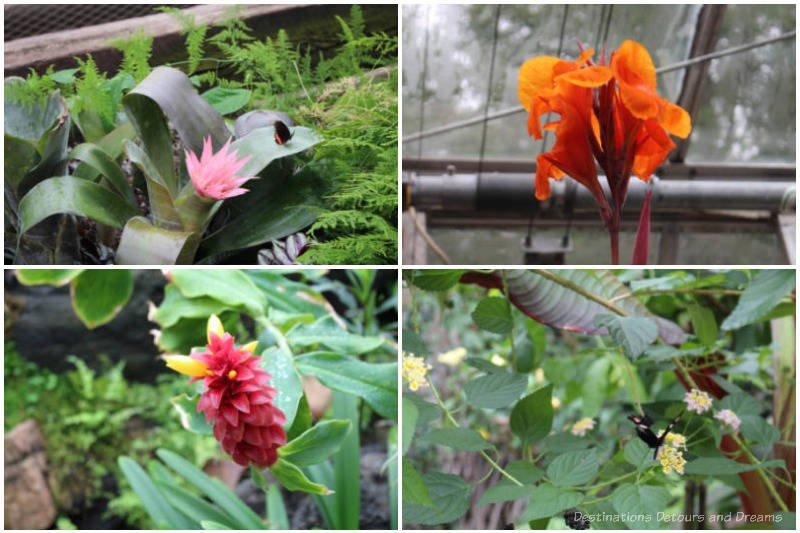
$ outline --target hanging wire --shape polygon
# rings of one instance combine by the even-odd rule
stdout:
[[[488,124],[489,108],[490,110],[496,54],[498,39],[499,21],[500,17],[501,5],[497,4],[495,16],[493,39],[489,75],[487,87],[486,100],[484,112],[484,119],[481,137],[477,175],[477,179],[480,180],[484,158]]]
[[[595,37],[593,41],[591,41],[595,43],[595,47],[599,48],[600,44],[600,40],[603,27],[603,23],[605,19],[606,15],[606,10],[608,6],[607,4],[602,4],[601,9],[600,17],[598,19],[598,25]]]
[[[565,33],[566,23],[568,15],[569,6],[565,3],[560,30],[558,50],[556,56],[560,56],[562,51]],[[529,216],[528,227],[525,240],[526,245],[530,245],[532,236],[533,224],[536,212],[538,208],[538,203],[534,202]],[[545,152],[546,146],[549,136],[549,130],[545,130],[539,153],[540,155]],[[546,122],[550,122],[550,114],[549,112],[546,118]]]
[[[424,119],[425,115],[424,110],[425,105],[427,73],[428,63],[428,50],[430,30],[429,27],[429,17],[431,7],[429,3],[426,7],[425,22],[425,36],[423,52],[422,88],[420,100],[420,130],[424,131]],[[419,138],[418,151],[417,157],[421,159],[422,151],[422,137]]]
[[[758,41],[699,56],[656,69],[656,74],[661,74],[684,68],[707,61],[746,51],[785,40],[794,39],[797,31],[791,31],[776,37]],[[452,123],[426,131],[417,132],[403,137],[403,142],[411,142],[423,138],[440,134],[480,123],[487,119],[492,120],[524,112],[524,108],[519,106],[491,113],[488,117],[476,117]]]

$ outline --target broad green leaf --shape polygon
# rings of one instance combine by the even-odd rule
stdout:
[[[173,282],[183,295],[192,298],[207,296],[232,305],[244,307],[252,316],[256,317],[265,314],[266,301],[263,295],[249,278],[239,270],[217,269],[176,269],[171,272]]]
[[[222,115],[227,115],[245,107],[250,100],[251,96],[251,91],[244,89],[240,89],[221,87],[215,87],[201,94],[201,97],[213,107],[218,112]]]
[[[203,530],[230,530],[237,529],[232,527],[228,527],[224,524],[209,520],[205,520],[200,522]]]
[[[195,494],[181,487],[174,484],[169,484],[157,483],[158,488],[168,503],[176,509],[178,509],[197,522],[212,521],[225,526],[224,529],[235,529],[235,521],[228,515]]]
[[[146,182],[150,212],[150,216],[155,226],[166,230],[177,231],[183,231],[180,214],[176,207],[175,202],[177,195],[177,190],[171,190],[168,179],[163,176],[144,149],[130,140],[125,140],[123,144],[126,153],[131,162],[139,168]]]
[[[181,318],[207,318],[212,314],[219,314],[224,310],[234,308],[216,299],[209,297],[186,298],[174,284],[167,284],[164,290],[164,299],[157,309],[153,318],[154,321],[164,328],[172,326],[178,322]]]
[[[134,207],[136,207],[136,200],[133,193],[133,189],[120,168],[114,160],[101,148],[97,145],[89,143],[84,143],[74,147],[67,158],[78,160],[93,168],[98,173],[107,179],[109,183],[117,193]]]
[[[409,459],[402,458],[402,472],[403,476],[402,481],[403,488],[402,493],[404,506],[408,504],[434,508],[434,504],[429,493],[428,488],[420,474]]]
[[[138,211],[115,193],[101,186],[83,179],[64,176],[47,179],[32,188],[19,203],[20,233],[24,232],[51,215],[67,213],[87,217],[104,224],[121,229],[130,218],[138,215]]]
[[[78,317],[89,329],[108,323],[119,313],[128,301],[133,291],[133,279],[130,271],[122,269],[90,269],[73,278],[71,286],[71,295],[73,306]]]
[[[397,419],[397,363],[366,363],[354,358],[335,353],[319,352],[312,352],[295,357],[295,364],[300,373],[313,375],[325,385],[330,388],[362,397],[380,414],[386,418]]]
[[[187,527],[187,521],[181,514],[176,512],[166,501],[146,472],[131,458],[121,455],[118,459],[118,465],[130,484],[132,488],[141,501],[144,508],[157,527],[170,527],[176,529],[183,529]]]
[[[237,151],[239,158],[251,157],[238,173],[244,176],[253,176],[258,174],[274,160],[296,154],[305,151],[323,140],[317,133],[307,127],[292,127],[293,136],[290,141],[282,145],[276,144],[274,127],[258,128],[232,143],[231,147]]]
[[[759,464],[748,464],[742,463],[723,457],[700,457],[700,458],[687,462],[684,469],[686,474],[695,474],[712,476],[737,474],[753,470],[760,467],[768,467],[783,464],[782,460],[771,461],[763,462]]]
[[[423,339],[412,330],[408,329],[403,329],[402,334],[402,351],[405,353],[409,353],[423,357],[430,355]]]
[[[82,273],[83,269],[19,269],[15,271],[18,281],[24,285],[35,285],[46,284],[56,286],[62,286],[68,283],[74,278]]]
[[[574,507],[583,500],[583,496],[579,493],[547,484],[536,486],[531,496],[525,510],[516,522],[524,523],[541,518],[554,516],[569,508]]]
[[[481,376],[472,380],[466,384],[464,389],[467,401],[471,404],[483,408],[499,408],[508,406],[515,402],[526,389],[528,382],[527,375],[501,371]]]
[[[694,332],[700,342],[709,348],[713,346],[717,339],[718,335],[718,327],[712,310],[697,304],[692,304],[687,309],[690,316]]]
[[[734,311],[722,322],[721,329],[725,331],[733,330],[758,321],[775,307],[785,295],[795,287],[795,271],[791,269],[777,269],[773,270],[762,270],[748,285],[740,297]]]
[[[220,481],[206,475],[203,471],[173,452],[163,449],[157,449],[156,454],[161,460],[197,489],[207,496],[233,519],[237,521],[237,528],[248,529],[265,529],[265,526],[259,517],[226,486]]]
[[[427,488],[434,507],[428,507],[407,502],[404,497],[403,508],[403,517],[406,522],[415,524],[430,525],[448,524],[459,518],[470,508],[471,488],[461,477],[436,471],[432,471],[425,474],[422,479]]]
[[[205,435],[213,435],[213,426],[206,422],[205,415],[201,412],[197,412],[197,404],[199,397],[190,397],[186,393],[170,398],[170,402],[179,414],[182,426],[193,433]]]
[[[510,425],[512,432],[523,440],[526,444],[531,444],[546,436],[551,431],[553,420],[553,410],[551,402],[552,390],[552,383],[537,390],[518,401],[512,410],[510,418]]]
[[[586,449],[591,445],[589,439],[570,434],[572,433],[562,431],[549,435],[540,441],[539,445],[543,452],[556,453],[561,453]]]
[[[419,412],[415,404],[409,399],[403,396],[402,403],[402,454],[405,455],[411,444],[415,431]]]
[[[654,321],[648,318],[640,317],[622,317],[614,315],[598,315],[594,321],[597,326],[606,328],[613,341],[619,346],[623,347],[628,358],[634,360],[652,344],[658,336],[658,329]]]
[[[269,529],[280,530],[290,530],[290,524],[279,485],[273,484],[268,486],[266,502],[267,512],[267,517]]]
[[[151,225],[146,218],[137,216],[129,219],[124,227],[117,250],[115,261],[117,265],[164,265],[191,264],[198,244],[197,234],[180,231],[173,231]]]
[[[484,297],[478,304],[472,314],[473,321],[482,329],[495,333],[503,335],[508,334],[511,330],[513,324],[508,303],[504,298],[498,297]]]
[[[430,442],[459,450],[472,451],[477,451],[492,448],[492,444],[488,442],[475,430],[462,428],[439,428],[431,431],[424,436],[423,439]]]
[[[179,320],[176,324],[168,328],[161,330],[161,334],[156,336],[155,342],[160,351],[166,353],[186,354],[191,352],[192,348],[205,345],[206,341],[206,332],[207,318],[189,318]]]
[[[300,491],[314,494],[327,495],[333,493],[326,486],[310,481],[300,469],[295,465],[279,457],[277,462],[270,467],[272,474],[281,484],[285,488],[290,491]]]
[[[630,529],[660,529],[662,522],[656,519],[657,513],[664,511],[670,499],[670,495],[666,488],[658,486],[625,484],[618,487],[613,493],[612,502],[618,513],[624,514],[627,518],[624,522]]]
[[[185,148],[199,154],[205,137],[211,137],[214,149],[218,150],[231,136],[221,115],[207,102],[199,96],[186,75],[179,70],[170,67],[160,66],[153,69],[150,74],[123,98],[123,103],[126,113],[136,127],[143,144],[144,149],[160,173],[173,196],[177,190],[177,182],[173,167],[172,148],[172,139],[165,120],[177,131]]]
[[[425,426],[431,422],[440,418],[441,412],[436,404],[426,401],[416,394],[411,392],[405,392],[403,395],[403,399],[412,402],[418,411],[417,426],[421,427]]]
[[[656,316],[648,310],[612,272],[603,270],[559,270],[549,272],[561,279],[561,284],[549,279],[536,272],[522,269],[511,269],[504,272],[511,302],[524,313],[538,322],[557,328],[597,335],[607,334],[605,329],[597,326],[594,321],[596,316],[610,313],[609,309],[572,288],[572,284],[597,298],[608,301],[614,298],[614,303],[631,316],[652,318],[658,326],[659,335],[669,344],[678,345],[685,341],[687,334],[676,324]],[[503,288],[503,281],[499,272],[488,274],[470,272],[465,281],[487,287]]]
[[[411,278],[414,285],[424,290],[433,291],[443,291],[452,287],[458,283],[461,277],[468,270],[458,269],[429,269],[427,270],[413,270],[408,274]]]
[[[532,462],[525,460],[517,460],[506,465],[504,469],[508,474],[512,476],[518,481],[526,485],[532,485],[538,482],[544,475],[544,471],[537,467]],[[510,480],[504,477],[503,476],[497,484],[513,484]]]
[[[507,484],[495,485],[486,490],[478,502],[478,506],[500,503],[507,501],[520,499],[528,497],[534,492],[535,487],[531,486],[522,486]]]
[[[757,415],[743,415],[739,417],[741,421],[740,430],[743,436],[747,439],[761,445],[770,445],[780,439],[780,431],[765,419]]]
[[[331,350],[344,354],[356,355],[373,351],[384,344],[384,340],[380,337],[370,337],[351,334],[329,321],[310,325],[299,324],[287,333],[287,339],[291,346],[303,347],[320,344]]]
[[[247,182],[248,193],[225,201],[216,216],[226,221],[222,228],[204,240],[199,255],[205,263],[233,251],[255,246],[293,234],[310,226],[317,218],[319,210],[314,207],[322,204],[322,198],[327,190],[326,186],[313,168],[307,167],[294,174],[278,166],[273,174],[269,172],[275,167],[270,167],[265,177]]]
[[[336,521],[332,526],[336,529],[345,529],[354,530],[359,528],[359,519],[361,511],[361,457],[360,436],[357,430],[347,433],[339,451],[332,458],[334,469],[334,489],[337,495],[334,501],[336,510]],[[358,428],[360,424],[360,411],[358,398],[350,393],[334,390],[332,401],[333,405],[332,416],[337,419],[348,420],[354,428]]]
[[[299,467],[320,463],[338,451],[343,441],[352,428],[349,420],[329,420],[318,423],[299,436],[278,449],[279,456]]]
[[[559,486],[576,486],[585,484],[592,480],[597,473],[598,469],[597,453],[593,450],[582,450],[564,453],[555,457],[547,467],[547,476],[554,485]]]
[[[300,399],[303,395],[303,388],[291,354],[286,353],[277,347],[272,347],[262,352],[262,368],[268,372],[272,378],[270,385],[277,389],[278,393],[273,400],[274,405],[282,411],[286,417],[285,430],[291,428],[294,421]]]
[[[759,416],[762,411],[762,407],[758,400],[749,394],[740,392],[739,393],[729,394],[721,399],[716,407],[719,409],[727,409],[731,410],[739,416],[750,415],[755,416]]]
[[[10,189],[15,195],[30,170],[36,166],[40,159],[40,157],[33,142],[18,138],[8,135],[4,135],[4,182],[6,187]]]
[[[629,441],[624,447],[623,454],[625,461],[634,466],[639,470],[643,470],[649,466],[652,459],[653,450],[647,446],[644,442],[637,438]]]
[[[311,427],[312,421],[312,417],[308,402],[305,394],[302,394],[299,401],[293,423],[286,432],[287,434],[287,440],[292,440]]]

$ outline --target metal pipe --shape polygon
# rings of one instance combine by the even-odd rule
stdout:
[[[796,31],[791,31],[779,36],[729,48],[724,50],[692,58],[656,69],[657,75],[687,67],[701,62],[708,61],[729,55],[742,52],[759,47],[795,37]],[[522,106],[515,106],[486,115],[454,122],[435,128],[410,134],[403,137],[402,141],[405,143],[444,133],[490,120],[498,119],[503,117],[520,113],[525,111]]]
[[[529,213],[534,203],[533,176],[527,173],[500,173],[479,175],[473,174],[431,175],[404,174],[403,182],[411,205],[422,211],[440,210],[457,211],[491,211]],[[740,210],[782,212],[795,210],[795,183],[783,181],[660,180],[653,176],[652,212],[704,210]],[[545,211],[560,209],[566,202],[568,195],[574,194],[574,209],[595,209],[595,202],[588,190],[569,179],[551,182],[551,197],[539,205]],[[640,205],[649,185],[632,177],[629,187],[627,205]],[[605,179],[601,178],[606,190]]]

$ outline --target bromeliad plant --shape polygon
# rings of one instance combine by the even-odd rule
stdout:
[[[656,91],[656,71],[648,51],[637,42],[626,40],[611,56],[607,63],[604,49],[597,64],[592,62],[593,49],[583,50],[576,61],[568,61],[548,56],[540,56],[527,60],[520,69],[518,79],[518,94],[521,104],[529,113],[527,125],[529,134],[538,140],[542,138],[541,114],[555,112],[561,119],[544,125],[544,129],[555,130],[556,140],[552,150],[537,157],[536,184],[536,199],[545,201],[550,195],[550,178],[558,180],[568,175],[588,189],[596,201],[610,237],[612,264],[619,264],[619,235],[621,216],[631,174],[646,182],[675,146],[667,133],[686,139],[691,131],[691,119],[686,111],[659,96]],[[650,192],[648,192],[643,207],[633,260],[633,264],[646,264],[648,248]],[[610,194],[608,199],[597,174],[596,165],[600,166],[606,177]]]
[[[330,305],[314,285],[331,286],[312,271],[297,272],[302,281],[290,281],[281,273],[266,271],[206,270],[178,270],[169,272],[163,303],[151,309],[150,318],[161,327],[155,331],[156,343],[164,353],[167,366],[190,377],[188,393],[171,399],[188,431],[213,436],[236,463],[250,467],[251,478],[264,490],[268,510],[267,525],[218,481],[209,479],[195,466],[166,450],[157,452],[160,459],[208,499],[187,491],[158,462],[151,462],[147,473],[130,458],[120,458],[120,466],[156,525],[177,529],[274,528],[289,529],[278,486],[267,482],[261,470],[265,467],[284,490],[311,492],[326,526],[333,529],[359,529],[360,497],[360,433],[366,425],[361,416],[397,419],[397,364],[391,330],[366,335],[351,333],[347,323],[332,312]],[[314,424],[308,401],[301,383],[301,375],[313,376],[333,391],[332,416]],[[254,339],[240,344],[236,341],[253,335],[241,317],[250,316],[257,332]],[[388,469],[395,460],[396,455],[387,459]],[[203,343],[206,348],[192,349]]]
[[[231,235],[232,242],[220,242],[225,234],[240,231],[242,225],[251,223],[248,243],[268,241],[300,230],[314,220],[308,205],[283,205],[274,198],[276,185],[293,171],[269,166],[273,161],[305,151],[322,139],[306,127],[294,127],[290,143],[276,143],[274,125],[279,114],[263,113],[246,128],[238,128],[235,141],[220,113],[198,94],[187,76],[177,69],[159,66],[121,99],[127,119],[97,143],[82,143],[66,153],[69,116],[63,106],[59,121],[52,126],[47,120],[42,140],[40,131],[15,135],[15,141],[37,166],[21,165],[11,183],[20,198],[14,220],[18,220],[16,231],[17,255],[27,232],[52,215],[68,213],[89,217],[98,223],[98,236],[112,247],[115,240],[113,229],[122,229],[115,255],[117,264],[182,264],[225,253],[240,246],[241,238]],[[126,179],[116,158],[123,152],[136,167],[147,191],[146,213],[142,213],[131,183]],[[251,198],[235,203],[214,226],[213,237],[205,232],[226,200],[249,192],[240,186],[250,179]],[[12,108],[22,117],[34,118],[43,112],[41,103]],[[253,224],[253,212],[263,218],[265,211],[284,218],[282,224]],[[172,130],[177,132],[183,155],[176,169]],[[65,174],[68,159],[82,162],[73,175]],[[57,94],[47,104],[45,111],[61,102]],[[46,143],[38,157],[36,144]]]
[[[686,528],[674,516],[682,513],[709,519],[739,510],[744,519],[792,523],[791,503],[794,499],[794,398],[795,272],[790,270],[649,273],[593,271],[514,271],[420,270],[403,273],[411,302],[403,335],[403,377],[408,389],[403,398],[403,516],[408,523],[426,526],[453,524],[458,528],[496,529],[509,524],[534,530],[597,527],[638,529],[666,524]],[[714,507],[694,495],[707,491],[716,493]],[[507,508],[481,512],[480,506],[507,504]],[[489,289],[485,296],[468,285]],[[472,508],[472,522],[462,521]],[[435,356],[455,344],[461,347]],[[651,311],[659,308],[670,320]]]

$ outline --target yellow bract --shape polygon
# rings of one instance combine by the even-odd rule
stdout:
[[[199,361],[189,356],[181,355],[169,355],[163,357],[168,367],[180,373],[194,377],[202,378],[207,376],[210,371],[206,365]]]
[[[211,343],[211,335],[212,333],[221,338],[225,332],[222,324],[220,319],[216,315],[212,314],[208,319],[207,328],[207,335],[208,343]]]

